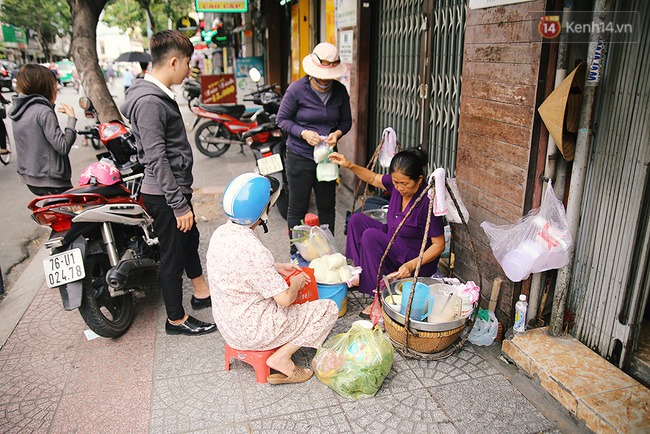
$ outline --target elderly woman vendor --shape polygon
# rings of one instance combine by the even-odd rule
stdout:
[[[267,378],[270,384],[297,383],[308,380],[313,374],[313,370],[297,367],[290,358],[301,347],[320,347],[338,318],[338,306],[333,300],[326,299],[293,305],[299,291],[308,282],[309,276],[303,272],[291,276],[288,285],[284,279],[300,268],[295,265],[275,263],[271,253],[256,236],[254,229],[260,224],[265,230],[269,211],[279,194],[279,184],[275,179],[250,173],[240,175],[231,181],[224,192],[222,204],[229,221],[216,229],[211,238],[207,254],[207,265],[212,303],[213,317],[223,337],[232,348],[243,350],[261,351],[280,347],[267,361],[267,366],[281,373],[272,374]]]
[[[363,181],[375,187],[388,191],[391,195],[387,215],[387,224],[383,224],[362,213],[354,213],[348,223],[346,247],[346,256],[363,269],[359,279],[359,291],[370,294],[376,287],[380,261],[398,226],[426,186],[424,170],[427,166],[426,154],[417,148],[398,152],[391,161],[388,175],[382,175],[350,162],[344,155],[335,152],[329,155],[330,161],[350,170]],[[392,277],[398,279],[410,277],[416,268],[427,219],[429,200],[426,195],[409,216],[399,232],[382,266],[382,274],[387,275],[393,273]],[[442,217],[432,216],[419,276],[430,276],[436,273],[439,255],[444,251],[445,246]],[[369,317],[370,305],[359,315],[365,318]]]

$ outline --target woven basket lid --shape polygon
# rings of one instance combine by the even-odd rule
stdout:
[[[559,150],[567,161],[572,161],[574,157],[576,139],[582,103],[582,92],[585,76],[586,62],[583,62],[575,68],[545,100],[538,109],[538,111],[546,127],[553,138]]]

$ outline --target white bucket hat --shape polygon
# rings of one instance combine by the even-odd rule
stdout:
[[[341,63],[337,48],[332,44],[324,42],[319,44],[313,49],[312,53],[308,54],[303,60],[302,65],[305,73],[312,77],[320,79],[335,79],[340,77],[346,73],[347,69],[346,65]],[[324,61],[328,65],[323,65]]]

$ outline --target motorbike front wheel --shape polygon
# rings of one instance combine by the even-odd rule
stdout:
[[[200,125],[195,135],[195,143],[198,150],[205,155],[212,157],[218,157],[225,153],[229,148],[231,144],[223,142],[231,140],[231,134],[221,123],[214,121],[208,121]]]
[[[111,267],[107,253],[90,255],[85,262],[86,276],[83,281],[83,289],[81,306],[79,308],[80,313],[89,328],[102,337],[116,338],[124,334],[130,326],[134,317],[132,293],[128,293],[117,297],[111,297],[106,280],[106,274]]]
[[[89,138],[89,139],[93,148],[97,150],[100,149],[101,145],[101,144],[100,140],[94,137]]]

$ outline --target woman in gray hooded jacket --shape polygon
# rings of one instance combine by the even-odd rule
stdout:
[[[68,154],[76,139],[76,120],[73,108],[67,104],[61,103],[58,111],[68,115],[67,125],[64,133],[60,128],[54,108],[57,92],[57,82],[50,70],[38,64],[25,64],[18,73],[16,87],[19,94],[13,98],[13,105],[9,117],[12,121],[17,157],[18,173],[31,192],[38,196],[61,193],[72,188],[71,178],[72,172]]]

